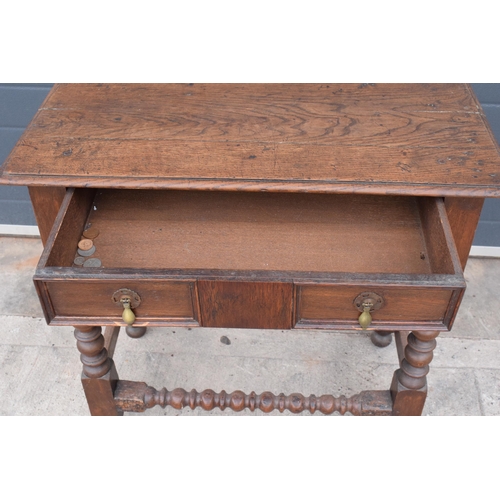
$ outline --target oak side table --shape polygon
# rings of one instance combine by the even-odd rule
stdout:
[[[156,405],[210,409],[312,412],[381,415],[421,415],[426,396],[426,377],[438,334],[451,328],[466,286],[463,273],[485,197],[500,197],[500,152],[480,106],[468,84],[211,84],[119,85],[55,85],[0,171],[0,182],[28,186],[44,249],[33,280],[49,325],[73,325],[83,367],[82,381],[91,415],[119,415],[126,411],[141,412]],[[112,359],[121,326],[130,336],[141,337],[149,326],[175,325],[230,328],[370,330],[374,345],[387,346],[394,333],[400,365],[388,391],[365,391],[350,397],[259,394],[157,389],[142,382],[120,380]]]

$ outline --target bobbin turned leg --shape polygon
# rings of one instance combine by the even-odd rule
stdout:
[[[408,416],[418,416],[422,413],[427,393],[427,389],[426,376],[429,371],[429,364],[433,357],[433,351],[436,345],[436,338],[440,332],[432,331],[424,331],[418,332],[414,331],[409,334],[407,338],[407,344],[404,348],[404,353],[400,358],[400,369],[396,370],[394,374],[391,386],[391,394],[393,401],[393,415]],[[397,344],[402,345],[402,340],[397,338]]]
[[[385,347],[392,343],[392,333],[394,332],[386,331],[381,331],[373,330],[370,337],[373,344],[378,347]]]
[[[123,412],[117,410],[114,400],[114,392],[118,379],[118,375],[112,359],[108,355],[108,351],[105,347],[105,341],[101,331],[101,327],[81,326],[75,326],[75,330],[74,334],[77,341],[77,347],[81,354],[81,359],[83,366],[82,379],[82,383],[91,415],[96,416],[111,416],[122,415]]]
[[[146,333],[147,327],[141,327],[127,326],[125,329],[127,335],[132,338],[141,338]]]

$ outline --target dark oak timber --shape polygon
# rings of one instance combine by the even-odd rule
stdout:
[[[292,328],[292,295],[293,287],[291,283],[275,283],[207,281],[198,282],[202,322],[202,326],[213,327],[244,328],[287,329]]]
[[[53,236],[45,249],[34,279],[43,282],[38,291],[49,306],[48,321],[52,324],[74,324],[83,315],[89,325],[119,324],[121,310],[109,299],[117,289],[129,287],[130,277],[134,277],[133,289],[143,299],[135,311],[138,326],[179,324],[234,328],[359,328],[358,313],[353,307],[353,300],[360,292],[372,290],[384,297],[384,307],[375,313],[373,327],[380,330],[400,328],[449,329],[457,306],[456,293],[464,289],[465,283],[443,202],[440,198],[422,197],[299,194],[293,193],[221,193],[126,190],[97,191],[94,198],[90,190],[69,189],[57,220]],[[94,271],[73,266],[73,259],[83,228],[88,224],[99,231],[93,256],[101,260],[102,266]],[[165,281],[167,270],[178,270],[178,276]],[[125,237],[128,244],[116,246]]]
[[[403,272],[421,274],[430,272],[430,256],[421,260],[421,254],[426,252],[425,233],[419,212],[419,203],[412,197],[271,193],[240,193],[128,190],[105,190],[98,192],[89,211],[88,222],[100,230],[96,254],[107,268],[234,269],[238,270],[344,272]],[[117,253],[116,240],[125,236],[129,244]],[[438,272],[453,273],[453,269],[448,268]],[[434,205],[436,199],[428,199],[429,204]],[[359,231],[353,232],[353,225],[359,226]],[[397,240],[397,244],[391,244],[391,240]]]
[[[414,331],[408,335],[403,357],[400,360],[400,368],[394,374],[391,389],[391,393],[393,400],[393,414],[401,416],[417,416],[421,415],[424,405],[427,393],[427,385],[426,376],[429,371],[429,365],[433,357],[433,351],[436,345],[436,338],[439,333],[430,331],[424,332],[418,332]]]
[[[45,245],[47,241],[55,220],[60,209],[67,190],[63,187],[37,186],[29,186],[29,193],[35,216],[40,233],[42,243]]]
[[[371,332],[370,340],[371,338],[372,343],[378,347],[386,347],[391,344],[392,340],[392,332],[374,330],[374,331]]]
[[[120,329],[120,327],[112,326],[107,326],[103,334],[104,340],[104,346],[107,351],[110,358],[113,358],[114,353],[118,338]]]
[[[82,382],[91,415],[119,415],[126,411],[142,412],[154,406],[211,410],[346,413],[357,415],[421,415],[427,394],[427,375],[439,332],[451,329],[465,290],[464,270],[485,197],[500,196],[500,150],[469,84],[61,84],[54,87],[0,170],[0,184],[28,185],[44,248],[33,280],[49,325],[77,325],[75,335],[83,366]],[[330,329],[360,331],[366,326],[376,347],[388,346],[394,336],[400,367],[395,373],[389,391],[364,391],[351,396],[284,394],[153,388],[145,382],[120,380],[112,359],[121,327],[139,342],[149,326],[281,329]],[[93,230],[94,267],[75,259],[83,231]]]
[[[82,384],[85,392],[91,415],[96,416],[105,416],[103,415],[115,416],[123,413],[116,407],[114,400],[114,391],[118,379],[118,375],[112,359],[108,356],[108,352],[105,346],[105,340],[101,332],[101,327],[76,326],[75,329],[75,337],[77,341],[77,347],[81,354],[81,360],[83,365],[82,380]]]
[[[136,327],[128,325],[125,330],[127,335],[132,338],[140,338],[144,336],[148,328],[144,327]]]
[[[462,269],[465,269],[466,264],[473,241],[475,233],[479,220],[484,202],[484,198],[446,198],[445,203],[447,213],[456,246],[460,259]]]
[[[365,391],[348,399],[344,396],[336,397],[329,395],[317,397],[313,395],[306,397],[301,394],[295,393],[287,396],[283,394],[277,396],[268,391],[258,395],[253,391],[248,395],[241,391],[235,391],[229,394],[224,391],[218,393],[209,389],[199,392],[195,390],[189,391],[179,388],[169,391],[165,387],[159,391],[143,383],[126,381],[119,381],[115,393],[116,406],[124,411],[142,412],[157,405],[164,408],[168,405],[176,409],[187,407],[194,409],[198,407],[208,411],[218,408],[222,410],[228,408],[236,412],[246,409],[253,411],[258,410],[267,413],[277,410],[282,413],[287,410],[295,414],[308,411],[313,414],[317,411],[327,415],[337,412],[342,415],[348,412],[354,415],[390,415],[392,411],[392,405],[389,391]]]
[[[412,332],[406,331],[398,331],[394,332],[395,341],[398,357],[399,363],[401,363],[404,358],[404,351],[408,342],[408,335]]]
[[[499,154],[482,112],[469,86],[461,84],[389,84],[361,85],[353,84],[181,85],[56,85],[6,162],[2,176],[9,183],[41,185],[170,189],[304,191],[451,196],[500,196]]]

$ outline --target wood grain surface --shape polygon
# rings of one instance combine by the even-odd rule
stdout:
[[[354,415],[392,415],[392,399],[389,391],[364,391],[348,398],[344,396],[336,397],[329,395],[324,395],[317,397],[315,395],[305,396],[299,393],[275,395],[268,391],[258,394],[253,391],[248,394],[238,390],[229,393],[224,390],[218,393],[208,388],[200,392],[194,389],[190,391],[178,388],[169,391],[165,388],[158,390],[142,382],[137,382],[122,380],[117,383],[114,398],[117,408],[123,411],[143,412],[157,405],[163,408],[170,406],[179,410],[187,407],[194,409],[199,407],[207,411],[217,408],[223,411],[227,409],[238,412],[248,408],[252,411],[259,410],[265,413],[269,413],[275,410],[282,413],[286,410],[295,414],[307,411],[313,414],[317,411],[327,415],[337,412],[342,415],[348,412]]]
[[[0,182],[19,184],[142,188],[347,192],[447,195],[462,196],[500,196],[500,165],[499,152],[483,113],[469,86],[462,84],[303,84],[257,84],[95,85],[56,85],[5,164]]]
[[[462,269],[465,269],[482,209],[485,198],[446,198],[445,203],[447,214],[454,240],[460,259]]]
[[[39,265],[68,267],[72,265],[74,260],[77,249],[77,245],[85,227],[84,225],[91,207],[95,194],[94,190],[86,190],[69,188],[61,205],[61,209],[57,216],[52,230],[47,241],[47,247],[50,248],[50,256],[47,252],[43,252]]]
[[[207,281],[199,280],[198,286],[201,316],[201,325],[208,327],[233,328],[292,329],[292,305],[293,283],[275,283]]]
[[[66,193],[66,189],[63,187],[54,187],[48,186],[44,187],[32,186],[29,189],[29,193],[40,234],[42,242],[45,245],[47,241],[53,225],[58,213]]]
[[[385,297],[386,305],[373,316],[377,329],[414,325],[430,329],[445,329],[450,326],[465,284],[442,198],[419,197],[288,193],[234,193],[128,190],[96,190],[69,188],[39,264],[35,278],[47,319],[52,324],[74,324],[84,317],[87,324],[119,324],[121,311],[110,300],[118,288],[131,288],[141,296],[142,303],[135,311],[138,324],[199,324],[212,327],[255,328],[330,327],[341,324],[345,328],[358,328],[359,312],[353,306],[353,299],[362,291],[373,290]],[[102,260],[102,267],[93,269],[71,267],[81,233],[89,223],[98,233],[93,256]]]
[[[435,243],[442,240],[439,227],[434,227],[431,234],[424,234],[417,201],[413,197],[319,194],[201,192],[126,190],[102,190],[96,195],[87,221],[101,233],[94,242],[96,249],[94,256],[101,260],[104,268],[183,269],[204,269],[270,271],[403,273],[430,274],[432,259],[442,261],[431,250]],[[76,250],[78,239],[62,236],[58,238]],[[51,266],[65,266],[69,264],[51,259]],[[440,267],[439,273],[454,273],[453,269]],[[435,206],[436,200],[429,197],[428,204]]]
[[[337,321],[348,321],[357,322],[359,312],[354,305],[354,300],[361,292],[373,291],[381,295],[384,300],[384,307],[372,313],[373,321],[372,327],[376,327],[378,322],[417,322],[421,321],[432,322],[443,322],[445,317],[453,290],[412,287],[391,288],[372,286],[352,286],[348,287],[336,286],[300,286],[297,293],[298,302],[297,307],[297,321],[303,323],[318,322],[331,323]]]
[[[83,279],[76,281],[49,281],[43,284],[53,309],[53,315],[50,319],[51,323],[56,316],[60,322],[65,318],[72,318],[73,323],[78,322],[77,317],[84,318],[99,317],[114,321],[117,324],[122,324],[122,314],[123,308],[112,302],[112,295],[121,288],[131,288],[141,296],[141,304],[134,310],[137,326],[161,318],[167,324],[171,319],[175,323],[197,324],[197,310],[193,305],[194,284],[187,281],[181,282],[133,279],[118,281],[105,280],[97,281]]]
[[[429,259],[433,273],[442,274],[459,274],[462,269],[454,240],[453,235],[448,219],[444,201],[440,198],[432,198],[424,197],[418,199],[418,203],[420,210],[420,217],[422,228],[426,243],[427,253],[426,258]]]

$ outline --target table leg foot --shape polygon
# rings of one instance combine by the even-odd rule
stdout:
[[[83,326],[76,326],[74,335],[77,341],[77,347],[81,354],[81,359],[83,366],[82,383],[91,415],[100,416],[115,416],[124,414],[121,410],[117,409],[114,399],[114,392],[118,379],[118,375],[112,359],[108,356],[108,352],[105,346],[105,340],[101,332],[101,327]]]
[[[127,326],[125,329],[127,335],[132,338],[140,338],[145,335],[147,328],[148,327],[141,327]]]
[[[432,331],[424,331],[418,332],[414,331],[409,334],[408,338],[408,342],[404,350],[404,355],[400,362],[400,368],[395,371],[391,387],[391,394],[393,401],[393,415],[406,416],[418,416],[422,414],[427,394],[427,385],[426,376],[429,370],[429,364],[433,357],[433,351],[436,345],[436,338],[440,332]]]
[[[386,347],[391,344],[392,340],[392,332],[373,330],[370,337],[373,344],[378,347]]]

